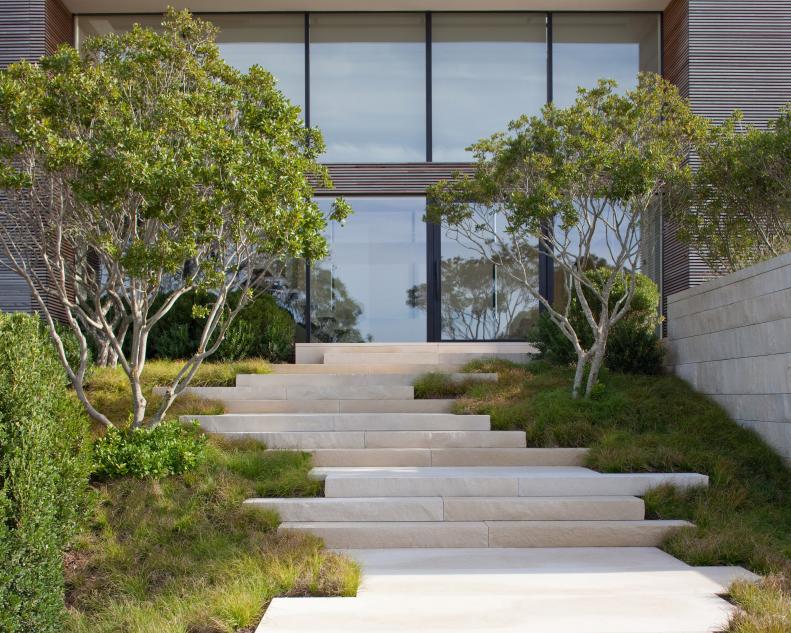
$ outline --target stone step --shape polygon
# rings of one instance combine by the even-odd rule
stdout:
[[[407,385],[396,385],[354,384],[354,380],[344,385],[293,385],[259,384],[247,387],[187,387],[184,392],[198,397],[226,402],[240,400],[292,400],[296,401],[315,400],[408,400],[414,399],[414,387]],[[155,393],[163,393],[163,388],[155,388]]]
[[[423,371],[403,373],[284,373],[258,374],[237,374],[236,381],[236,387],[251,387],[275,385],[280,386],[347,386],[351,380],[355,385],[397,385],[410,386],[427,371]],[[449,380],[457,382],[468,381],[493,382],[497,380],[497,373],[473,373],[454,372],[444,374]],[[278,369],[300,367],[296,365],[274,365],[273,369],[276,373]],[[321,365],[306,365],[312,369],[320,368],[327,369]]]
[[[442,548],[446,547],[461,548],[566,547],[657,547],[674,531],[692,525],[685,521],[480,521],[436,522],[432,521],[410,522],[405,521],[391,522],[384,521],[366,522],[283,522],[278,530],[285,533],[307,533],[321,538],[328,548],[360,549],[379,548]]]
[[[299,413],[250,413],[248,414],[235,414],[180,416],[183,421],[196,420],[206,432],[259,432],[294,431],[305,432],[316,431],[320,432],[369,431],[395,432],[456,431],[489,431],[490,425],[489,415],[457,415],[445,413]]]
[[[225,413],[451,413],[455,400],[449,399],[391,400],[382,399],[378,400],[223,400]]]
[[[538,351],[533,344],[525,342],[476,342],[390,343],[299,343],[295,346],[295,363],[321,363],[325,354],[330,353],[360,354],[375,353],[398,355],[416,353],[468,353],[480,356],[501,353],[513,353],[534,354]]]
[[[457,448],[510,447],[525,446],[526,441],[524,432],[482,431],[321,431],[244,432],[216,431],[216,433],[230,439],[250,439],[262,442],[269,448],[274,449],[305,450],[324,449],[401,448]],[[201,416],[182,416],[188,420],[195,419]]]
[[[585,468],[573,467],[487,467],[343,468],[321,467],[311,470],[311,477],[325,480],[325,496],[330,497],[409,497],[413,496],[516,497],[593,496],[642,496],[648,489],[665,484],[687,487],[708,485],[707,476],[691,473],[653,473],[621,474],[599,473]]]
[[[374,498],[362,498],[248,499],[245,503],[254,507],[276,511],[284,522],[299,522],[450,521],[614,521],[639,521],[644,519],[644,502],[637,497],[558,497],[414,497],[408,498],[388,497]]]
[[[319,449],[312,451],[313,465],[317,467],[353,467],[454,466],[581,466],[588,450],[583,448],[468,448],[428,449],[416,448],[414,449]]]
[[[495,358],[516,363],[528,363],[533,359],[533,355],[528,353],[508,353],[504,352],[488,354],[484,353],[438,352],[405,352],[401,353],[379,352],[359,352],[353,353],[332,351],[324,354],[323,361],[324,365],[353,365],[364,364],[368,365],[387,364],[440,365],[464,365],[474,360]]]
[[[373,364],[361,362],[341,365],[326,365],[321,363],[276,364],[271,366],[273,374],[282,375],[367,375],[375,376],[396,374],[401,375],[409,374],[420,375],[431,372],[451,374],[456,373],[462,373],[465,363],[421,364],[397,362],[389,364]]]

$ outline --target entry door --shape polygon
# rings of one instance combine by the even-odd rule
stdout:
[[[453,232],[432,224],[428,231],[429,303],[428,341],[472,341],[523,340],[527,339],[538,317],[538,303],[527,291],[516,275],[508,274],[521,269],[521,264],[508,256],[508,242],[498,225],[497,230],[506,247],[499,259],[501,265],[495,265],[472,245]],[[519,251],[527,254],[524,262],[529,273],[535,275],[534,284],[538,285],[539,267],[538,249],[524,246]]]
[[[427,324],[427,252],[424,197],[349,197],[353,213],[343,224],[331,221],[326,234],[330,247],[330,257],[311,266],[311,340],[329,342],[421,342],[426,340]],[[319,204],[328,208],[332,200],[319,198]]]

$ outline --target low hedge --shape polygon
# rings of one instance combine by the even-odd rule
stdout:
[[[75,531],[85,502],[90,462],[88,423],[82,408],[68,392],[63,370],[38,318],[34,316],[0,314],[0,630],[9,633],[45,633],[63,631],[64,608],[63,549]]]

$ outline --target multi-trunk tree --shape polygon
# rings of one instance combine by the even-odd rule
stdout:
[[[207,22],[170,10],[160,32],[135,26],[129,33],[88,39],[79,52],[66,46],[35,64],[20,62],[0,73],[0,184],[5,194],[0,211],[0,261],[26,280],[77,395],[93,418],[109,426],[111,422],[92,405],[84,387],[90,348],[94,342],[107,360],[118,362],[130,381],[134,427],[145,423],[147,401],[141,385],[149,336],[156,324],[183,294],[200,289],[214,298],[204,308],[205,323],[197,350],[184,364],[149,421],[157,424],[206,358],[217,349],[234,317],[260,289],[272,263],[288,256],[322,258],[328,247],[322,235],[327,219],[312,199],[312,181],[330,185],[327,173],[316,161],[324,147],[319,131],[305,128],[299,112],[277,89],[273,76],[256,65],[244,74],[222,61],[215,43],[216,29]],[[55,321],[62,316],[79,343],[79,361],[70,363]],[[330,215],[342,220],[350,210],[339,200]],[[241,299],[228,303],[231,292]]]
[[[473,174],[437,184],[430,193],[429,220],[442,223],[446,230],[525,288],[573,345],[577,359],[572,395],[579,397],[587,370],[584,394],[589,396],[597,381],[611,328],[627,314],[633,297],[643,249],[641,227],[658,211],[660,197],[665,190],[690,181],[693,172],[686,159],[705,131],[706,123],[695,115],[673,85],[653,74],[642,74],[635,89],[619,94],[613,81],[602,81],[591,90],[580,90],[576,102],[566,109],[547,105],[540,116],[520,118],[505,131],[472,146],[476,160]],[[551,259],[566,289],[554,303],[540,294],[535,268],[536,247]],[[591,337],[585,337],[571,318],[573,308],[581,310]],[[597,257],[604,257],[608,266],[594,279],[587,273],[601,262]],[[611,301],[616,285],[626,290]],[[584,337],[594,341],[589,346],[583,342]]]

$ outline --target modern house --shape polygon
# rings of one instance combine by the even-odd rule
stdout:
[[[470,249],[423,221],[426,186],[465,168],[472,158],[464,148],[523,114],[535,114],[549,100],[562,105],[573,101],[577,86],[591,86],[600,78],[615,78],[622,89],[633,86],[639,71],[658,72],[678,85],[700,114],[719,120],[740,107],[750,123],[765,124],[791,96],[791,3],[787,0],[514,0],[383,0],[376,3],[342,0],[4,0],[0,6],[0,66],[22,58],[34,60],[65,42],[78,46],[88,36],[126,30],[135,22],[156,27],[167,4],[187,7],[218,25],[221,51],[228,62],[243,69],[258,63],[275,74],[284,93],[303,109],[306,124],[322,128],[335,191],[317,191],[320,201],[339,194],[349,197],[356,212],[344,227],[330,226],[331,258],[322,262],[293,262],[276,290],[291,299],[308,341],[418,341],[523,339],[537,312],[536,302],[517,288],[511,288],[491,265],[477,259]],[[701,282],[708,275],[701,261],[674,238],[673,227],[660,222],[643,230],[651,247],[646,250],[642,269],[659,283],[664,297]],[[32,309],[25,283],[0,269],[0,309]],[[553,292],[552,270],[536,248],[534,271],[544,294]]]

